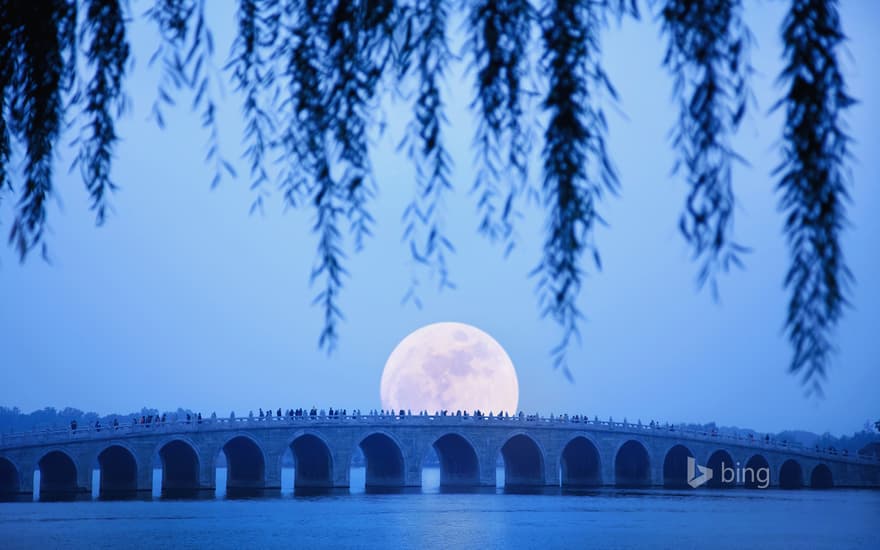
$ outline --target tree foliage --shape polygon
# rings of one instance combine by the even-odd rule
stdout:
[[[535,269],[540,310],[562,327],[562,340],[553,352],[554,364],[569,375],[565,354],[581,326],[578,300],[588,268],[602,269],[594,228],[602,222],[599,202],[621,184],[605,144],[609,129],[602,108],[617,95],[602,65],[601,38],[613,19],[641,17],[636,0],[237,0],[237,32],[229,57],[217,61],[213,37],[205,16],[207,0],[143,0],[132,7],[127,0],[0,0],[0,196],[16,200],[8,238],[23,262],[36,248],[46,253],[47,202],[54,194],[54,158],[64,124],[78,122],[75,165],[82,174],[98,224],[105,222],[115,184],[110,173],[116,141],[115,121],[126,108],[124,85],[131,59],[127,33],[132,18],[142,13],[155,27],[157,39],[151,62],[161,67],[162,77],[152,112],[159,126],[164,124],[164,109],[187,91],[207,133],[206,160],[214,169],[213,185],[236,172],[220,150],[216,92],[228,78],[241,97],[244,120],[243,152],[255,197],[251,209],[261,209],[272,185],[280,188],[285,206],[314,209],[317,251],[311,277],[321,287],[314,299],[325,315],[319,345],[330,351],[338,344],[347,233],[357,251],[371,234],[370,203],[376,188],[370,163],[370,131],[377,126],[378,106],[385,93],[398,93],[412,103],[412,117],[402,146],[417,168],[412,200],[403,213],[403,237],[414,259],[425,266],[440,288],[454,287],[446,262],[454,247],[446,235],[444,199],[451,190],[452,159],[444,143],[445,118],[442,85],[455,55],[451,50],[449,28],[460,13],[467,35],[464,55],[474,77],[476,179],[473,183],[480,220],[477,230],[509,251],[515,243],[520,198],[536,195],[548,216],[542,256]],[[775,107],[785,112],[777,179],[791,261],[785,284],[791,294],[786,327],[794,352],[790,368],[817,390],[833,354],[832,332],[842,315],[851,276],[843,260],[839,237],[846,221],[848,142],[842,118],[851,103],[838,62],[843,35],[836,0],[791,0],[781,30],[785,68],[779,78],[787,89]],[[732,165],[742,160],[730,145],[749,103],[751,35],[743,20],[741,0],[655,0],[649,7],[656,8],[667,47],[663,63],[671,74],[679,114],[671,139],[678,159],[674,167],[689,187],[679,226],[698,263],[698,281],[716,287],[717,275],[740,263],[743,248],[732,235],[735,198]],[[529,160],[538,125],[526,106],[529,93],[541,93],[541,185],[530,183]],[[420,305],[417,277],[405,297]],[[11,164],[20,146],[21,170]]]

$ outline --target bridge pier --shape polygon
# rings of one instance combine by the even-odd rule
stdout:
[[[485,456],[484,452],[484,456],[480,457],[479,466],[479,481],[478,486],[483,487],[496,487],[497,481],[497,456]]]
[[[332,455],[332,467],[330,484],[330,488],[346,488],[350,487],[350,473],[352,457],[352,452],[346,448],[340,449],[335,452],[331,451]]]
[[[268,494],[280,494],[281,488],[281,466],[283,453],[276,451],[269,451],[266,453],[265,476],[265,480],[263,490]]]
[[[545,486],[560,486],[560,475],[561,453],[560,451],[548,449],[545,453],[544,462],[544,468],[543,477]]]
[[[212,497],[216,490],[216,468],[214,461],[206,459],[201,460],[199,466],[199,483],[198,492],[206,496],[211,495]]]
[[[601,482],[603,486],[611,486],[615,485],[615,460],[616,456],[614,450],[615,450],[613,445],[605,444],[600,444],[599,452],[600,454],[600,460]]]
[[[92,491],[94,471],[90,464],[80,460],[77,465],[77,493],[83,493],[83,495],[77,495],[77,499],[83,499],[87,500],[92,498]]]
[[[427,449],[418,438],[414,437],[402,445],[401,451],[404,463],[404,487],[420,487],[422,483],[422,467],[424,458],[427,453]]]
[[[32,465],[28,464],[18,465],[18,486],[16,493],[9,495],[9,500],[22,502],[33,501],[34,497],[34,480],[36,468]]]
[[[145,461],[141,460],[138,465],[136,486],[137,488],[137,493],[139,498],[148,498],[152,497],[153,485],[153,469],[149,460]]]
[[[652,452],[650,469],[651,485],[661,487],[664,485],[664,464],[665,456]]]
[[[30,464],[21,464],[18,471],[19,476],[18,483],[19,483],[18,492],[21,497],[26,497],[32,501],[34,494],[34,481],[36,468]]]

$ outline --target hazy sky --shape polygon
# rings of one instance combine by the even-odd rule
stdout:
[[[20,266],[10,248],[0,246],[0,404],[30,410],[49,405],[121,413],[147,406],[170,410],[179,406],[226,415],[231,410],[304,406],[379,407],[379,381],[386,358],[406,333],[434,321],[462,321],[491,333],[508,352],[518,370],[521,408],[528,411],[585,413],[603,418],[722,423],[772,431],[788,428],[849,433],[880,417],[876,396],[880,381],[880,258],[875,240],[880,234],[880,166],[875,155],[880,149],[880,79],[875,72],[880,2],[843,2],[844,27],[851,38],[844,62],[851,93],[861,101],[848,116],[856,161],[844,250],[857,280],[837,341],[840,346],[822,399],[806,399],[799,381],[785,372],[791,354],[782,330],[787,298],[781,286],[788,260],[770,172],[778,162],[781,113],[766,114],[782,89],[774,83],[781,66],[778,33],[785,2],[749,3],[747,19],[756,38],[753,86],[757,100],[734,145],[751,163],[735,170],[737,238],[755,250],[746,259],[747,269],[722,278],[720,305],[694,287],[695,268],[676,226],[687,188],[681,178],[669,176],[674,159],[667,136],[676,114],[670,99],[671,81],[660,66],[664,49],[656,21],[649,17],[614,26],[603,35],[604,64],[622,97],[618,109],[610,109],[610,149],[620,171],[623,191],[598,207],[610,226],[597,232],[605,270],[587,277],[580,301],[587,316],[582,347],[570,353],[575,384],[551,369],[548,352],[560,336],[554,324],[539,319],[530,271],[539,260],[544,215],[534,207],[526,209],[518,248],[504,261],[501,249],[476,236],[475,204],[467,192],[472,182],[472,80],[460,81],[460,66],[446,87],[448,110],[447,142],[455,159],[456,196],[447,203],[450,234],[458,250],[449,262],[458,290],[436,294],[424,283],[425,308],[400,305],[413,269],[406,247],[400,245],[402,211],[413,192],[413,169],[403,154],[395,152],[409,107],[389,103],[389,132],[372,150],[380,195],[371,206],[378,223],[364,252],[350,257],[342,302],[346,316],[339,353],[329,358],[316,348],[322,313],[309,305],[316,290],[307,284],[315,247],[310,211],[282,213],[280,194],[273,193],[265,216],[248,216],[252,195],[244,178],[210,190],[211,169],[203,164],[205,134],[183,99],[163,131],[147,118],[156,90],[157,70],[147,66],[155,34],[139,19],[132,32],[136,64],[128,89],[134,107],[118,127],[123,138],[114,166],[122,190],[112,198],[116,212],[104,227],[96,230],[79,175],[66,173],[71,153],[63,150],[56,182],[61,201],[51,206],[50,266],[35,256]],[[221,111],[224,152],[237,158],[241,136],[240,98],[228,92]],[[226,52],[233,30],[232,3],[211,3],[219,51]],[[9,231],[10,199],[0,209],[2,232]]]

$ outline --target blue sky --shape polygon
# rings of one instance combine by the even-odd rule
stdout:
[[[329,358],[316,348],[322,314],[309,304],[316,290],[308,282],[315,247],[311,211],[282,212],[280,193],[272,193],[264,217],[247,213],[253,196],[244,177],[210,190],[211,169],[202,162],[206,136],[184,98],[168,115],[164,132],[147,118],[157,87],[157,69],[146,66],[155,34],[139,19],[131,31],[136,63],[127,87],[133,107],[120,124],[121,143],[113,169],[122,189],[113,198],[115,212],[104,227],[96,229],[79,175],[66,173],[71,151],[61,151],[57,181],[59,201],[51,207],[50,266],[35,256],[20,266],[11,248],[0,248],[0,404],[29,410],[49,405],[109,412],[187,407],[206,412],[301,406],[379,407],[379,382],[385,359],[401,338],[425,323],[454,320],[473,324],[492,334],[506,349],[518,370],[522,410],[676,422],[715,422],[771,431],[794,428],[841,433],[860,429],[866,420],[877,420],[876,389],[880,384],[880,261],[874,239],[880,235],[878,173],[880,82],[872,58],[879,50],[880,3],[844,2],[842,22],[851,39],[844,61],[851,93],[861,101],[848,117],[854,153],[851,223],[844,236],[844,249],[857,281],[837,341],[840,349],[827,382],[825,399],[806,398],[797,379],[786,372],[790,351],[782,330],[787,298],[781,286],[788,259],[770,173],[778,161],[781,113],[767,114],[782,89],[774,83],[781,66],[778,30],[785,3],[748,3],[747,20],[755,36],[753,86],[757,101],[736,138],[735,147],[751,164],[735,169],[737,238],[754,250],[746,258],[747,269],[722,277],[720,305],[694,286],[695,267],[676,225],[686,191],[682,178],[669,175],[674,159],[667,134],[677,116],[671,100],[671,81],[660,66],[664,44],[652,17],[612,26],[603,36],[604,64],[621,96],[617,109],[609,109],[610,149],[621,176],[621,195],[606,198],[599,209],[610,226],[597,230],[604,271],[588,276],[579,302],[586,313],[582,345],[570,354],[575,384],[552,369],[548,353],[559,337],[556,326],[539,318],[530,271],[539,260],[544,215],[536,206],[526,207],[518,246],[510,257],[476,234],[477,214],[471,195],[474,116],[468,109],[474,87],[456,65],[445,90],[448,109],[447,143],[455,160],[456,195],[447,202],[448,231],[458,250],[449,263],[458,289],[437,293],[423,280],[424,309],[400,305],[414,267],[401,238],[400,216],[413,191],[413,167],[396,147],[410,111],[403,102],[386,102],[389,130],[371,151],[380,194],[371,207],[378,225],[364,252],[350,255],[342,303],[346,314],[339,351]],[[241,151],[240,99],[227,87],[220,114],[223,150],[233,160]],[[225,53],[233,32],[232,4],[211,4],[219,51]],[[10,200],[0,210],[3,231],[9,231]]]

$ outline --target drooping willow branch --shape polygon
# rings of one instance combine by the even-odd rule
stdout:
[[[339,159],[344,165],[341,183],[345,189],[349,220],[356,250],[362,248],[364,238],[371,234],[372,217],[366,207],[367,201],[374,193],[369,158],[367,130],[371,123],[376,89],[392,58],[391,38],[398,15],[396,4],[391,0],[342,0],[336,5],[328,29],[328,48],[331,86],[328,94],[327,109],[331,116],[333,137],[339,148]]]
[[[514,228],[513,219],[516,213],[515,199],[521,194],[528,175],[528,159],[530,144],[527,126],[523,120],[523,92],[521,87],[527,73],[527,60],[532,28],[536,15],[528,0],[480,0],[471,5],[468,21],[470,40],[468,46],[473,56],[472,66],[476,69],[476,96],[474,103],[478,110],[477,133],[474,144],[478,157],[476,180],[473,187],[478,194],[478,206],[481,217],[479,231],[493,240],[505,240],[509,251]]]
[[[455,251],[451,241],[446,237],[444,227],[444,198],[452,189],[450,178],[452,160],[443,143],[442,130],[445,121],[440,87],[451,55],[446,36],[449,12],[449,0],[417,0],[406,18],[406,39],[401,50],[400,71],[404,77],[411,69],[411,61],[414,56],[417,87],[413,118],[408,127],[404,142],[410,158],[414,159],[416,171],[416,190],[414,198],[406,207],[403,214],[404,229],[403,238],[408,244],[412,257],[419,263],[425,265],[437,275],[439,289],[454,287],[447,266],[447,255]],[[421,300],[417,291],[418,278],[414,278],[410,287],[404,296],[403,302],[412,301],[421,307]]]
[[[846,304],[846,290],[853,277],[845,263],[840,244],[840,232],[846,224],[845,202],[848,197],[846,162],[849,157],[849,138],[844,130],[843,113],[855,102],[848,92],[836,57],[844,39],[836,0],[793,0],[781,30],[786,64],[780,79],[787,85],[787,93],[776,105],[785,112],[782,154],[783,159],[776,171],[779,177],[780,209],[786,213],[784,229],[791,255],[791,263],[784,284],[791,294],[786,322],[786,330],[794,350],[789,370],[800,375],[812,392],[820,390],[820,381],[825,378],[833,349],[832,335]]]
[[[312,302],[323,308],[324,321],[318,344],[331,352],[338,342],[338,323],[344,318],[337,301],[342,287],[342,277],[347,274],[342,262],[345,256],[338,219],[345,215],[345,192],[331,172],[328,137],[333,128],[332,115],[328,112],[326,96],[328,84],[325,78],[326,70],[323,62],[329,47],[327,34],[330,12],[328,4],[320,0],[304,0],[298,7],[292,39],[294,46],[287,76],[290,81],[293,118],[288,122],[287,147],[299,157],[299,165],[305,173],[299,180],[296,186],[303,190],[316,211],[316,220],[312,228],[319,238],[316,260],[311,273],[311,282],[323,277],[324,286]]]
[[[153,106],[153,115],[158,124],[164,128],[163,104],[174,105],[173,93],[183,87],[193,91],[192,109],[199,112],[202,126],[208,131],[205,160],[213,165],[212,188],[217,186],[225,175],[235,178],[236,172],[233,166],[223,155],[220,149],[220,130],[217,119],[217,105],[214,88],[219,87],[219,74],[213,63],[214,49],[214,39],[205,19],[206,0],[156,0],[155,4],[146,12],[146,16],[156,23],[160,34],[160,42],[151,59],[151,63],[161,58],[163,71],[160,83],[159,97]]]
[[[736,243],[732,235],[735,203],[733,190],[732,163],[741,158],[731,149],[730,141],[745,113],[748,97],[747,77],[750,71],[747,55],[751,37],[741,18],[742,7],[740,0],[668,0],[662,10],[663,29],[669,40],[664,63],[674,76],[674,93],[679,105],[680,113],[673,134],[673,144],[680,154],[675,166],[675,172],[685,171],[690,188],[679,224],[680,230],[692,247],[695,258],[701,263],[697,279],[700,286],[708,282],[717,298],[717,274],[728,270],[731,264],[741,266],[740,254],[746,249]]]
[[[55,149],[60,133],[66,108],[64,96],[72,87],[74,79],[76,32],[76,3],[61,0],[49,0],[42,2],[6,2],[3,11],[3,33],[8,41],[4,41],[3,96],[5,100],[4,125],[12,136],[26,147],[23,173],[23,183],[9,237],[22,259],[36,246],[41,246],[43,257],[47,256],[44,238],[47,220],[46,212],[47,204],[53,193],[53,169]],[[9,149],[8,138],[4,136],[3,155],[4,173],[8,172]]]
[[[8,166],[10,161],[12,141],[10,134],[10,126],[8,122],[8,106],[10,102],[11,83],[15,68],[16,54],[12,36],[16,31],[17,18],[11,13],[6,13],[4,18],[0,22],[0,205],[1,207],[4,192],[12,191],[12,184]]]
[[[543,151],[543,201],[548,217],[543,257],[536,269],[540,307],[543,315],[551,317],[563,330],[562,342],[553,350],[554,365],[572,378],[566,359],[566,352],[572,340],[579,339],[580,308],[577,303],[584,273],[582,262],[585,255],[602,268],[593,230],[602,220],[596,208],[605,191],[615,192],[618,186],[618,176],[606,149],[607,123],[597,98],[604,92],[615,98],[616,94],[600,63],[600,45],[598,36],[607,16],[605,3],[557,1],[549,4],[544,18],[543,37],[546,52],[543,61],[548,77],[548,94],[542,105],[549,115]]]
[[[475,187],[481,234],[513,245],[520,193],[535,186],[527,180],[531,140],[536,125],[525,101],[532,47],[541,47],[534,85],[543,96],[542,194],[548,222],[542,257],[536,270],[540,310],[562,327],[563,340],[553,353],[554,364],[570,376],[565,355],[580,326],[580,291],[590,262],[600,268],[595,232],[600,198],[619,185],[606,145],[607,128],[601,102],[615,93],[601,65],[599,37],[609,17],[636,13],[634,0],[498,0],[237,0],[237,32],[227,65],[234,89],[243,95],[244,149],[256,210],[276,187],[285,207],[312,207],[318,244],[311,280],[322,284],[315,300],[324,315],[319,345],[329,350],[337,346],[346,244],[346,223],[355,249],[361,248],[372,227],[370,202],[375,188],[370,160],[370,132],[388,82],[404,91],[414,81],[412,118],[403,141],[416,167],[415,196],[403,213],[404,238],[416,262],[427,266],[441,288],[452,287],[447,262],[454,249],[448,237],[445,199],[452,190],[452,161],[444,136],[447,124],[442,89],[453,61],[449,32],[459,10],[465,22],[465,53],[476,81],[473,105],[477,118]],[[125,106],[124,84],[131,56],[127,40],[127,0],[0,0],[0,197],[17,196],[9,239],[22,261],[36,248],[46,249],[47,203],[52,197],[56,150],[68,112],[78,116],[77,160],[99,225],[105,219],[113,189],[112,158],[118,140],[115,122]],[[779,186],[792,261],[786,284],[791,296],[786,327],[795,353],[790,368],[815,384],[825,375],[833,347],[830,333],[841,317],[850,276],[840,250],[840,232],[845,223],[847,143],[841,115],[853,102],[846,91],[836,54],[843,38],[836,0],[793,0],[783,28],[786,95],[778,104],[786,112]],[[732,237],[734,197],[730,166],[739,158],[729,145],[747,104],[749,34],[741,18],[741,0],[662,0],[661,20],[668,45],[664,65],[673,75],[679,112],[673,143],[690,189],[680,226],[701,265],[698,280],[712,282],[743,251]],[[144,15],[158,30],[158,46],[153,58],[163,69],[153,116],[164,126],[166,108],[187,90],[208,134],[206,159],[213,167],[213,184],[235,170],[220,152],[219,102],[220,72],[214,65],[214,40],[206,19],[207,0],[153,0]],[[83,74],[77,74],[78,38],[86,54]],[[541,42],[530,41],[533,27],[541,30]],[[418,303],[414,284],[407,297]]]
[[[94,71],[85,91],[83,115],[86,119],[79,138],[80,151],[75,163],[79,165],[83,179],[91,197],[92,208],[96,213],[96,221],[99,226],[105,222],[108,206],[107,195],[118,188],[110,176],[113,153],[118,138],[115,128],[115,121],[125,109],[126,98],[122,87],[130,54],[127,39],[123,6],[119,0],[91,0],[87,3],[84,27],[81,40],[88,43],[87,60]]]
[[[274,98],[277,93],[277,83],[273,55],[280,32],[282,12],[279,4],[272,0],[240,0],[238,12],[238,33],[232,48],[231,59],[227,66],[232,72],[232,79],[236,89],[245,95],[242,108],[245,124],[243,140],[245,147],[243,156],[248,162],[252,188],[257,194],[250,211],[262,210],[267,191],[263,187],[271,180],[266,165],[266,154],[270,150],[277,127]]]

